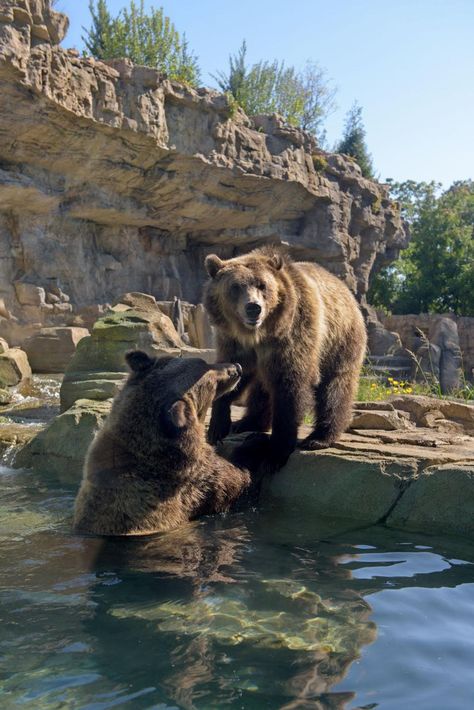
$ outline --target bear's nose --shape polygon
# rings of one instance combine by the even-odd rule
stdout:
[[[246,315],[250,317],[251,318],[257,318],[260,314],[262,309],[260,305],[256,302],[248,302],[245,307]]]

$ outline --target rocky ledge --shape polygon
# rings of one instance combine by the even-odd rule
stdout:
[[[124,291],[143,291],[162,301],[178,297],[196,304],[201,298],[204,256],[212,249],[224,257],[266,242],[285,242],[296,257],[315,259],[345,280],[363,302],[371,270],[394,258],[408,239],[396,205],[389,198],[386,187],[364,178],[355,162],[347,157],[320,151],[313,137],[286,124],[277,116],[248,117],[222,94],[206,89],[193,89],[170,80],[153,69],[118,60],[103,63],[58,46],[67,29],[67,18],[51,9],[49,0],[3,0],[0,15],[0,168],[0,333],[14,346],[43,327],[74,326],[89,328],[101,313],[99,305],[112,302]]]
[[[400,396],[383,403],[358,403],[350,431],[333,447],[319,452],[295,452],[285,467],[274,476],[265,480],[262,488],[261,504],[287,510],[294,509],[320,530],[322,521],[329,521],[334,529],[357,527],[378,524],[421,532],[463,535],[472,538],[474,531],[474,406],[454,401],[414,396]],[[15,467],[34,467],[37,471],[56,475],[60,480],[79,483],[85,453],[95,431],[110,411],[110,400],[96,401],[83,399],[76,402],[20,450],[15,459]],[[227,439],[222,452],[227,453],[241,440],[241,436]],[[307,433],[303,428],[300,433],[302,437]]]

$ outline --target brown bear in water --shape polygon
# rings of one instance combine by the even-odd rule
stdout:
[[[131,372],[121,392],[115,397],[110,415],[90,446],[86,460],[83,479],[75,504],[74,528],[78,532],[105,535],[140,535],[170,530],[200,515],[226,511],[238,497],[250,490],[252,481],[249,472],[220,457],[206,441],[203,420],[214,399],[232,390],[240,380],[241,367],[237,364],[210,365],[200,359],[152,358],[142,351],[132,351],[126,357]]]
[[[297,432],[305,414],[315,405],[316,424],[314,430],[300,445],[305,449],[323,448],[332,444],[350,423],[353,403],[366,346],[366,328],[356,300],[344,283],[321,267],[312,263],[294,262],[274,248],[266,247],[225,261],[214,255],[206,257],[206,267],[210,277],[205,289],[205,304],[217,334],[218,361],[237,361],[243,366],[243,375],[238,387],[214,403],[208,437],[212,444],[225,437],[231,428],[230,403],[246,391],[247,415],[233,426],[234,431],[265,431],[272,428],[264,465],[265,471],[273,471],[284,465],[297,443]]]

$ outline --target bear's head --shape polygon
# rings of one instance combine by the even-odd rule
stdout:
[[[138,457],[146,459],[162,451],[171,441],[176,445],[180,446],[180,439],[193,438],[196,445],[205,437],[203,423],[207,411],[214,400],[234,388],[240,380],[242,369],[239,364],[223,363],[211,365],[199,358],[152,357],[140,350],[127,352],[126,358],[130,371],[127,381],[115,400],[109,419],[115,437],[123,440],[129,450],[133,450]]]
[[[210,278],[205,288],[205,304],[212,322],[217,326],[229,323],[238,331],[248,334],[257,333],[276,310],[282,301],[282,275],[285,265],[285,259],[280,252],[269,249],[259,249],[242,256],[227,260],[223,260],[213,254],[206,257],[205,265]]]

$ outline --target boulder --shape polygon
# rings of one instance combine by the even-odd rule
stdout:
[[[31,377],[32,373],[28,360],[27,355],[24,351],[19,348],[11,348],[0,355],[0,385],[7,386],[17,385],[25,379]]]
[[[0,338],[0,354],[5,353],[9,348],[9,346],[6,340],[2,338]]]
[[[79,482],[86,453],[94,434],[99,428],[110,410],[111,400],[102,402],[87,400],[79,400],[68,410],[53,420],[51,424],[34,438],[23,448],[19,451],[13,463],[14,468],[33,468],[39,472],[47,472],[56,475],[60,478]]]
[[[353,417],[350,427],[351,429],[388,430],[406,429],[413,425],[410,422],[408,417],[405,412],[389,411],[382,409],[377,410],[376,408],[367,411],[361,410],[356,410]]]
[[[396,354],[403,351],[403,347],[400,337],[397,333],[389,331],[376,319],[371,319],[367,321],[368,343],[368,352],[373,356],[391,354]]]
[[[64,373],[70,361],[76,350],[77,344],[85,337],[89,336],[89,332],[86,328],[70,327],[42,328],[39,333],[27,339],[23,346],[27,354],[33,372],[42,373]]]
[[[214,351],[194,349],[185,346],[168,317],[162,313],[154,298],[146,294],[127,294],[119,299],[112,311],[94,324],[90,336],[82,338],[66,371],[61,388],[61,411],[68,409],[76,400],[85,398],[103,400],[112,396],[117,392],[127,373],[124,355],[130,349],[142,349],[154,356],[172,355],[190,357],[202,357],[208,361],[214,360]]]
[[[46,296],[45,289],[39,286],[33,284],[15,280],[14,285],[17,299],[20,304],[24,306],[38,306],[36,307],[44,306],[46,302],[45,298]]]
[[[399,412],[407,413],[411,421],[418,427],[446,428],[457,429],[468,434],[474,434],[474,403],[463,402],[419,395],[404,395],[400,396],[392,396],[388,402]],[[459,425],[454,427],[451,425]]]

